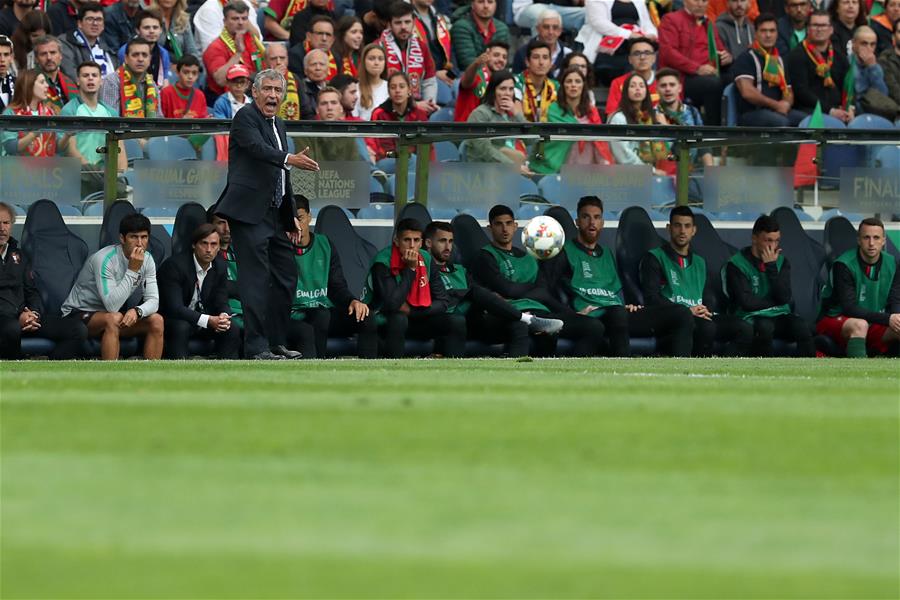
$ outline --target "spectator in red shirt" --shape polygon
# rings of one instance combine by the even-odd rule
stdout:
[[[489,83],[492,74],[505,69],[508,61],[509,44],[501,40],[488,42],[484,52],[466,68],[460,79],[459,90],[454,112],[454,121],[465,122],[473,110],[479,106]]]
[[[161,111],[164,118],[208,118],[208,111],[204,94],[194,87],[200,72],[200,62],[198,58],[189,54],[184,56],[175,64],[178,78],[174,85],[167,86],[160,92],[161,100]]]
[[[649,38],[640,37],[630,40],[628,48],[628,62],[632,65],[632,70],[642,76],[646,82],[649,90],[652,104],[654,108],[658,105],[659,100],[654,69],[654,65],[657,55],[657,44]],[[618,109],[622,93],[624,81],[628,78],[630,72],[613,80],[610,86],[605,109],[606,114],[610,115]]]
[[[262,68],[265,50],[260,39],[254,34],[249,23],[249,7],[241,0],[234,0],[223,6],[224,27],[219,37],[210,44],[203,55],[203,61],[207,74],[207,87],[216,96],[223,94],[228,70],[235,64],[242,63],[254,74]]]
[[[666,15],[659,26],[659,43],[660,47],[659,68],[670,67],[680,72],[684,78],[684,94],[697,106],[702,106],[704,111],[704,124],[709,125],[720,125],[720,119],[723,84],[719,69],[733,63],[733,57],[727,51],[719,38],[714,26],[706,17],[708,0],[684,0],[684,9]],[[714,53],[712,61],[708,42],[710,29],[715,43]]]
[[[425,111],[417,107],[413,99],[408,75],[404,72],[398,71],[391,74],[388,79],[388,88],[389,98],[372,112],[371,121],[391,121],[395,122],[418,121],[428,121],[428,116]],[[392,138],[367,138],[367,144],[372,157],[376,163],[376,167],[387,173],[394,173],[394,159],[393,155],[396,150],[396,140]],[[410,169],[414,169],[414,156],[410,156]]]

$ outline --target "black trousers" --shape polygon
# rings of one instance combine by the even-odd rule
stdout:
[[[233,219],[229,221],[238,270],[237,284],[243,307],[245,356],[250,357],[268,350],[272,346],[286,343],[287,326],[293,296],[295,292],[297,275],[292,246],[281,226],[277,209],[270,206],[262,222],[256,225],[241,222]]]
[[[685,77],[684,82],[684,94],[698,108],[703,107],[703,123],[708,126],[721,126],[721,105],[724,86],[721,78],[714,75],[702,76],[694,75]]]
[[[504,343],[506,354],[512,357],[528,356],[530,348],[528,325],[521,320],[522,312],[495,293],[478,285],[473,285],[466,297],[472,304],[467,317],[467,327],[470,337],[489,344]]]
[[[753,337],[752,352],[754,356],[769,357],[773,355],[773,340],[776,338],[797,343],[797,355],[801,357],[815,357],[815,348],[811,328],[802,318],[795,314],[789,314],[776,317],[757,317],[752,319],[753,329]]]
[[[435,339],[435,352],[450,357],[459,357],[464,356],[467,327],[465,318],[460,315],[446,313],[423,316],[408,316],[399,312],[384,314],[386,321],[379,329],[383,345],[383,356],[390,358],[401,358],[404,354],[404,344],[407,337],[414,339]]]
[[[373,359],[377,357],[377,329],[373,315],[360,322],[347,313],[346,309],[328,308],[306,308],[303,320],[291,318],[288,325],[287,340],[290,347],[299,350],[305,358],[326,358],[328,335],[343,336],[357,335],[357,355],[361,358]]]
[[[26,337],[37,337],[50,339],[55,343],[55,347],[49,357],[56,360],[67,360],[81,357],[84,352],[84,346],[88,336],[86,324],[77,318],[67,318],[52,316],[45,316],[41,318],[41,328],[35,332],[23,332],[17,317],[0,317],[0,359],[13,360],[22,358],[21,349],[21,338]]]
[[[603,324],[608,342],[608,350],[611,356],[631,356],[630,337],[656,337],[658,354],[680,357],[687,357],[691,355],[694,330],[694,317],[686,307],[678,305],[645,307],[635,312],[629,313],[624,306],[609,307],[598,320]]]
[[[712,321],[694,317],[694,343],[693,356],[711,357],[714,353],[714,343],[717,341],[725,343],[724,356],[750,356],[753,337],[753,326],[749,322],[732,315],[720,315],[714,316]]]
[[[241,328],[234,324],[227,332],[216,332],[207,328],[200,328],[196,324],[180,319],[166,319],[164,333],[164,352],[167,359],[186,359],[189,355],[189,343],[190,339],[210,340],[214,342],[216,356],[221,359],[239,359],[241,339]]]

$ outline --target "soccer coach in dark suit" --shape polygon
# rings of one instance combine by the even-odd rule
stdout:
[[[258,73],[252,88],[253,103],[238,112],[234,117],[231,124],[227,185],[217,203],[215,212],[228,220],[237,262],[238,286],[244,313],[244,345],[246,358],[267,359],[299,358],[299,353],[285,349],[284,339],[297,277],[292,248],[299,236],[289,170],[293,167],[309,170],[318,170],[318,164],[306,155],[308,148],[297,154],[288,153],[284,123],[276,114],[284,97],[286,83],[284,77],[275,70],[267,69]]]

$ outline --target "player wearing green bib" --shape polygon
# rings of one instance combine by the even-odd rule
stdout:
[[[545,266],[551,278],[566,293],[572,307],[581,316],[595,323],[600,336],[607,336],[609,353],[615,356],[631,356],[630,337],[657,337],[657,348],[660,353],[676,356],[690,356],[692,343],[693,323],[690,313],[685,307],[675,304],[650,308],[637,305],[625,305],[622,298],[622,287],[612,251],[598,243],[604,223],[602,200],[596,196],[585,196],[578,201],[576,222],[578,234],[575,240],[567,240],[561,253]]]
[[[888,354],[900,339],[900,271],[894,258],[883,250],[886,242],[883,223],[878,218],[867,218],[860,223],[858,234],[858,246],[840,255],[832,266],[829,279],[823,291],[821,316],[816,328],[817,333],[829,336],[845,349],[848,357],[861,358],[867,356],[867,349],[874,354]]]
[[[237,263],[233,248],[231,246],[231,236],[228,221],[216,215],[212,206],[207,212],[207,220],[210,224],[214,225],[220,236],[220,250],[219,255],[226,264],[227,268],[227,282],[226,286],[228,298],[228,305],[231,316],[232,327],[243,329],[243,312],[237,285]]]
[[[338,255],[327,236],[312,233],[310,226],[311,218],[308,199],[301,195],[295,195],[300,236],[299,244],[295,248],[294,258],[298,273],[296,290],[292,303],[287,338],[292,346],[298,348],[304,358],[324,358],[329,334],[348,337],[357,333],[357,353],[360,358],[377,358],[377,332],[374,319],[369,316],[369,306],[354,297],[347,284]]]
[[[425,245],[439,269],[442,280],[447,290],[449,307],[447,312],[466,315],[468,335],[487,343],[506,343],[506,355],[514,357],[525,356],[529,353],[529,332],[537,334],[557,334],[563,327],[562,321],[555,319],[545,319],[517,309],[504,299],[474,282],[471,275],[465,267],[452,261],[454,238],[453,228],[450,223],[435,221],[427,226],[425,232]]]
[[[427,252],[422,252],[422,226],[414,219],[403,219],[397,223],[391,245],[379,252],[374,258],[367,282],[364,298],[379,313],[379,331],[383,344],[383,355],[390,358],[403,357],[406,337],[435,340],[435,354],[454,357],[463,356],[465,352],[466,322],[464,315],[447,312],[450,305],[438,266]]]
[[[752,325],[734,315],[716,314],[709,308],[715,304],[715,298],[709,286],[706,260],[692,251],[691,242],[696,232],[693,210],[686,206],[677,206],[671,210],[667,226],[670,242],[652,250],[640,262],[640,281],[646,307],[666,306],[677,304],[687,307],[693,316],[694,330],[692,356],[709,356],[713,354],[714,341],[727,342],[725,355],[748,355],[752,339]]]
[[[516,308],[522,311],[528,311],[543,317],[559,319],[564,323],[558,337],[572,340],[574,344],[572,353],[577,356],[593,356],[598,354],[601,341],[602,328],[593,320],[579,315],[552,295],[543,272],[539,269],[538,260],[521,249],[514,247],[512,241],[518,227],[511,209],[504,205],[496,205],[489,211],[489,220],[492,243],[483,248],[474,267],[475,280],[488,289],[498,294]],[[534,339],[536,353],[541,356],[554,355],[556,348],[557,336],[541,336]]]
[[[780,244],[781,234],[778,222],[772,216],[762,215],[755,222],[752,230],[751,245],[742,249],[730,259],[723,269],[723,287],[730,300],[732,314],[752,323],[754,332],[752,353],[756,356],[773,356],[773,338],[796,342],[798,356],[815,356],[815,350],[809,325],[791,310],[792,294],[789,262],[781,253]]]

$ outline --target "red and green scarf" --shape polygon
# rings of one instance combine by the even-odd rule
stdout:
[[[535,122],[547,122],[550,105],[557,100],[557,90],[555,85],[549,78],[545,78],[543,86],[539,93],[535,88],[527,69],[520,74],[523,91],[523,114],[528,121]]]
[[[139,87],[132,77],[132,72],[123,65],[117,69],[120,85],[120,109],[122,117],[135,118],[155,118],[158,114],[158,92],[152,76],[149,72],[144,75],[143,95],[139,95]]]
[[[332,51],[328,49],[327,53],[328,57],[328,72],[326,78],[329,81],[339,73],[336,60],[334,55]],[[304,41],[304,55],[309,53],[313,49],[309,41]]]
[[[711,65],[715,67],[717,75],[720,73],[720,66],[719,57],[715,40],[715,34],[712,21],[706,18],[707,32],[708,54],[708,60]]]
[[[834,50],[831,44],[829,44],[826,57],[807,39],[802,42],[803,47],[811,61],[815,64],[816,75],[823,79],[824,87],[834,87],[835,83],[831,75],[831,70],[834,60]]]
[[[251,49],[251,58],[255,67],[255,71],[258,72],[262,70],[263,60],[265,53],[265,48],[261,40],[249,32],[244,32],[244,47]],[[236,44],[234,39],[227,31],[223,29],[219,37],[223,42],[232,54],[237,54],[237,49]]]
[[[417,265],[415,271],[415,282],[411,287],[407,296],[406,302],[412,307],[429,307],[431,303],[430,278],[423,258],[419,254]],[[406,266],[400,255],[400,250],[396,245],[392,245],[389,268],[392,275],[395,276],[399,275]]]
[[[79,96],[79,90],[76,84],[61,71],[57,71],[58,82],[54,83],[48,74],[44,73],[45,78],[48,84],[47,98],[48,102],[55,106],[58,112],[71,99]]]
[[[356,78],[358,78],[359,55],[359,51],[350,51],[349,55],[342,58],[341,72],[346,75]]]
[[[284,99],[279,109],[278,116],[285,120],[300,120],[300,101],[297,81],[294,74],[289,71],[285,73],[286,83],[286,89]]]
[[[847,111],[851,110],[855,105],[856,100],[855,79],[857,72],[856,57],[851,55],[849,68],[844,78],[841,97],[841,104],[843,109]]]
[[[666,142],[645,140],[639,143],[638,152],[639,157],[645,164],[655,165],[658,161],[667,159],[669,154],[669,150]],[[653,115],[640,110],[636,116],[638,125],[654,125]]]
[[[26,154],[32,157],[52,157],[56,155],[57,147],[57,135],[53,132],[36,132],[36,136],[22,154]],[[51,117],[59,113],[54,108],[46,102],[41,102],[37,108],[37,116]],[[25,107],[20,109],[13,109],[12,113],[16,115],[27,116],[34,116],[30,107]],[[29,131],[23,131],[18,134],[19,139],[30,133]]]
[[[385,50],[387,71],[388,75],[400,71],[405,72],[409,78],[412,97],[420,100],[422,96],[421,86],[425,76],[425,70],[427,46],[423,46],[419,38],[414,35],[409,38],[405,52],[401,50],[390,29],[386,29],[379,38],[379,42]]]
[[[291,0],[283,16],[279,16],[269,7],[265,8],[264,13],[278,21],[283,28],[290,30],[293,18],[295,14],[305,9],[308,5],[308,0]],[[327,9],[334,13],[334,4],[333,0],[329,0],[327,4]],[[224,4],[228,0],[219,0]]]
[[[783,65],[779,58],[779,54],[777,48],[773,48],[771,52],[767,52],[759,43],[758,41],[754,41],[751,47],[764,61],[761,78],[773,86],[777,86],[782,91],[782,99],[790,101],[791,96],[791,92],[787,84]]]
[[[435,33],[437,40],[443,51],[445,59],[445,63],[442,68],[445,69],[452,69],[452,63],[450,60],[452,49],[451,44],[450,29],[446,21],[442,15],[436,14],[435,17],[436,29]],[[424,42],[428,45],[428,33],[424,23],[418,13],[415,13],[415,19],[416,35]]]

